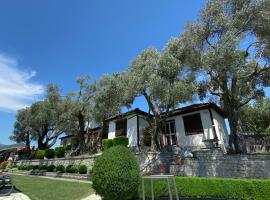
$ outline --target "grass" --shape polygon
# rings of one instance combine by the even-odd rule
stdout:
[[[261,200],[265,200],[270,199],[270,180],[246,179],[208,178],[182,177],[176,177],[176,183],[179,195],[183,197],[204,197],[221,198],[230,199]],[[154,182],[155,190],[155,197],[168,196],[167,181],[158,180]],[[146,181],[146,196],[151,197],[150,181]],[[141,188],[139,188],[139,194],[141,194]]]
[[[25,194],[28,195],[31,200],[49,200],[47,199],[54,200],[79,200],[88,196],[95,191],[92,188],[90,183],[72,182],[59,180],[55,180],[37,177],[27,176],[11,175],[14,181],[16,188]]]

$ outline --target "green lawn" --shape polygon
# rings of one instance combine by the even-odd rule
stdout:
[[[67,181],[58,180],[54,180],[43,178],[37,177],[23,176],[15,175],[11,175],[14,181],[16,188],[25,194],[29,196],[31,200],[79,200],[90,195],[90,194],[94,192],[92,188],[90,183],[71,182]]]

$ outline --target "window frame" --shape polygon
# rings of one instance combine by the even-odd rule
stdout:
[[[182,115],[185,132],[185,135],[188,136],[203,134],[204,134],[204,130],[202,120],[201,113],[199,112],[197,113],[190,114],[183,116]],[[201,129],[197,130],[199,131],[188,132],[187,130],[188,128],[186,126],[187,123],[185,123],[185,118],[190,117],[192,116],[199,116],[199,120],[200,122],[199,126],[201,126]]]
[[[164,135],[163,133],[165,141],[163,142],[167,145],[165,146],[170,146],[177,145],[177,141],[176,126],[175,119],[171,119],[173,120],[169,120],[165,121],[164,131]],[[167,133],[166,127],[168,122],[169,124],[169,130],[171,130],[171,126],[170,123],[173,122],[174,124],[174,131],[173,133],[169,132],[171,133]],[[170,138],[170,142],[171,144],[168,144],[168,142],[166,142],[168,135]],[[172,137],[173,136],[175,136],[175,144],[172,144],[172,140],[173,142]]]

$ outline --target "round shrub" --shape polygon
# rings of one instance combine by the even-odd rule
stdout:
[[[39,165],[34,165],[33,168],[33,170],[38,170],[39,169]]]
[[[55,156],[58,158],[63,158],[65,155],[65,148],[63,147],[56,147],[55,150]]]
[[[45,152],[44,156],[49,159],[52,158],[54,158],[55,153],[54,150],[55,149],[46,149]]]
[[[103,139],[102,142],[102,148],[104,151],[108,149],[113,146],[113,142],[112,139]]]
[[[40,170],[47,170],[47,166],[45,165],[39,165],[38,168]]]
[[[44,159],[45,154],[45,150],[38,150],[36,153],[36,158],[39,159]]]
[[[69,173],[78,173],[78,169],[77,166],[73,165],[68,165],[66,168],[66,172]]]
[[[93,183],[93,187],[100,196],[104,197],[105,200],[126,200],[136,198],[138,194],[138,188],[140,180],[139,171],[139,167],[138,162],[134,155],[130,151],[129,149],[125,147],[120,145],[111,148],[106,151],[99,157],[96,160],[93,167],[92,179]]]
[[[65,167],[62,165],[58,165],[57,167],[56,165],[56,170],[54,171],[64,173],[65,171]]]
[[[87,172],[87,166],[85,165],[79,165],[78,168],[79,174],[86,174]]]
[[[31,165],[27,165],[27,171],[33,170],[33,167],[35,166]]]
[[[127,147],[129,143],[129,141],[127,137],[123,136],[118,136],[120,137],[115,137],[113,140],[113,146],[121,145]]]
[[[55,165],[50,165],[48,166],[47,167],[47,171],[49,172],[53,172],[55,169]]]

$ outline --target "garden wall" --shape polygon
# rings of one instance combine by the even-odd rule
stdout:
[[[195,152],[195,158],[187,158],[183,159],[181,163],[177,165],[172,164],[170,167],[170,173],[175,175],[182,176],[210,177],[238,178],[257,178],[266,179],[270,178],[270,155],[224,155],[221,151],[217,149],[218,150]]]
[[[270,155],[224,155],[222,151],[218,149],[213,150],[198,151],[194,153],[194,158],[185,158],[176,164],[175,165],[176,154],[170,153],[140,153],[136,155],[140,165],[141,171],[147,171],[155,174],[160,172],[160,163],[165,164],[165,173],[169,173],[180,176],[214,177],[235,178],[264,178],[262,179],[270,178]],[[30,160],[18,161],[16,165],[65,165],[63,166],[85,164],[89,170],[91,170],[95,160],[99,155],[94,155],[92,156],[76,157],[38,160]]]
[[[56,165],[54,166],[60,165],[64,165],[65,167],[69,165],[86,165],[88,169],[92,169],[94,162],[94,160],[99,156],[97,155],[93,155],[91,156],[76,157],[64,158],[47,159],[41,160],[36,159],[34,160],[21,160],[16,162],[17,165]]]

